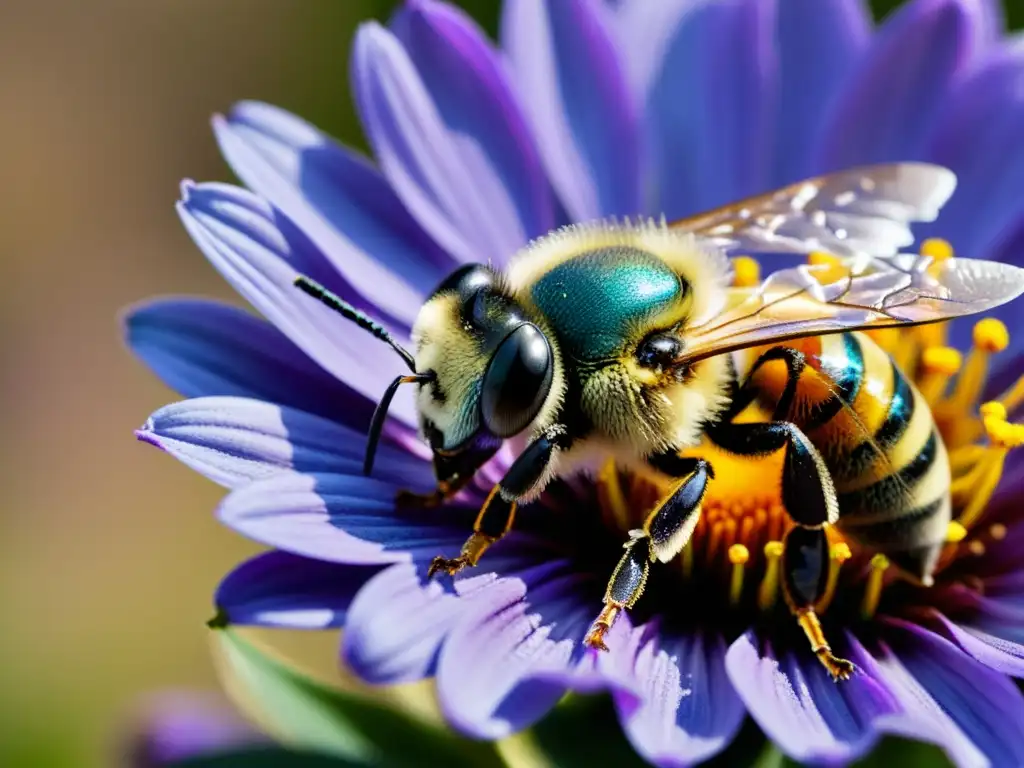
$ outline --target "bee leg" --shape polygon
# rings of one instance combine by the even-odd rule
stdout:
[[[428,577],[442,571],[452,576],[468,566],[475,566],[486,550],[511,529],[519,500],[536,492],[548,477],[548,470],[557,450],[563,447],[560,442],[564,429],[556,426],[546,430],[525,448],[509,468],[500,482],[492,489],[475,520],[472,534],[467,540],[456,558],[434,557],[428,571]]]
[[[829,563],[829,544],[823,527],[813,528],[797,525],[786,534],[783,555],[783,590],[786,602],[811,645],[812,650],[835,680],[849,679],[855,668],[853,663],[834,656],[813,607],[824,594],[827,583]]]
[[[785,448],[782,476],[782,502],[796,526],[787,533],[783,553],[783,590],[787,604],[803,630],[819,660],[836,680],[849,678],[855,668],[850,662],[833,656],[813,608],[826,589],[829,563],[829,546],[824,527],[838,519],[838,505],[832,479],[818,451],[800,429],[790,422],[779,421],[770,423],[716,424],[707,429],[707,436],[721,448],[737,455],[764,456]]]
[[[672,452],[650,458],[650,463],[662,472],[683,478],[666,499],[655,508],[645,521],[643,529],[630,532],[631,540],[624,545],[626,550],[609,580],[604,599],[604,606],[584,640],[585,645],[601,650],[607,650],[604,637],[622,610],[632,607],[640,597],[645,586],[650,562],[671,560],[684,548],[692,535],[700,515],[700,505],[709,478],[713,478],[712,466],[703,459],[680,458]]]

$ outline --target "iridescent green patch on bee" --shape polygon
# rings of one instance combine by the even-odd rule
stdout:
[[[661,258],[640,249],[615,246],[586,252],[559,264],[538,280],[531,289],[531,298],[576,358],[584,360],[596,360],[616,355],[631,338],[633,329],[663,312],[683,297],[683,288],[679,277]]]

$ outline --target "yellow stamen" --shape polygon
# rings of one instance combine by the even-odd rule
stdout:
[[[1009,342],[1008,332],[1004,324],[993,318],[985,318],[974,326],[972,349],[957,380],[955,389],[950,399],[950,404],[955,411],[963,412],[972,410],[980,394],[987,376],[989,356],[1003,350]]]
[[[954,520],[949,522],[947,529],[946,541],[953,544],[959,543],[965,539],[969,531],[959,522]]]
[[[949,457],[950,465],[953,477],[957,478],[963,475],[976,466],[988,450],[986,446],[974,444],[969,444],[949,451]]]
[[[1000,523],[994,523],[989,528],[989,536],[995,541],[1002,541],[1006,537],[1008,530],[1006,526]]]
[[[746,288],[757,286],[761,281],[761,272],[759,262],[753,258],[748,256],[737,256],[732,259],[733,275],[733,287]]]
[[[1004,405],[1007,411],[1012,413],[1024,400],[1024,376],[1022,376],[1005,392],[998,398],[999,402]]]
[[[973,555],[979,557],[983,556],[986,550],[983,542],[976,540],[972,540],[968,545],[968,551]]]
[[[979,409],[979,413],[981,417],[999,420],[1006,420],[1007,416],[1007,409],[1001,402],[995,401],[990,401],[981,405]]]
[[[877,610],[882,590],[884,575],[890,564],[888,558],[879,553],[872,557],[870,564],[871,571],[868,578],[861,607],[861,614],[866,619],[872,618]]]
[[[928,256],[937,261],[942,261],[954,257],[954,250],[951,244],[946,240],[939,238],[928,238],[921,243],[920,250],[921,255]]]
[[[848,275],[848,271],[839,257],[830,253],[819,251],[808,253],[807,260],[808,265],[818,268],[813,271],[814,278],[823,285],[838,281]]]
[[[613,459],[605,463],[599,475],[599,482],[603,487],[606,497],[606,503],[605,507],[611,514],[614,524],[622,531],[630,530],[631,524],[628,505],[622,487],[619,472]]]
[[[849,546],[845,542],[839,541],[833,543],[830,549],[830,561],[828,578],[824,595],[815,607],[818,613],[823,614],[831,603],[836,591],[840,570],[843,564],[853,556]]]
[[[728,558],[732,566],[732,570],[730,588],[730,600],[733,605],[737,605],[742,594],[745,566],[749,559],[749,551],[745,545],[736,543],[729,547],[728,554]]]
[[[1005,460],[1006,450],[998,448],[990,448],[976,470],[965,478],[972,481],[966,490],[960,487],[955,488],[954,499],[960,499],[966,495],[968,500],[957,521],[969,531],[981,516],[1000,480]]]
[[[919,389],[929,404],[936,404],[944,394],[950,378],[960,370],[962,357],[959,351],[951,347],[929,347],[924,350],[921,362],[924,374],[919,384]]]
[[[784,547],[782,541],[770,541],[765,545],[764,552],[766,560],[766,567],[764,576],[759,588],[758,603],[761,610],[766,611],[773,607],[777,599],[780,562]]]

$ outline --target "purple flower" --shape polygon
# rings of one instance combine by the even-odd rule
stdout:
[[[123,746],[125,750],[124,765],[133,768],[155,768],[199,757],[223,754],[233,750],[263,747],[271,743],[269,739],[240,717],[223,698],[217,695],[187,690],[170,690],[149,696],[140,704],[131,738]]]
[[[752,479],[712,484],[700,525],[678,564],[653,569],[648,594],[608,634],[609,653],[590,652],[581,644],[621,550],[623,519],[650,509],[651,488],[611,470],[598,481],[560,481],[519,516],[515,531],[454,580],[429,580],[425,570],[435,554],[456,554],[487,491],[509,463],[504,449],[454,503],[433,511],[396,509],[396,493],[433,487],[429,453],[417,436],[410,393],[396,397],[372,479],[361,476],[364,437],[375,401],[403,367],[389,350],[292,287],[296,272],[308,275],[375,318],[404,343],[426,294],[461,263],[488,261],[499,268],[530,239],[565,223],[612,215],[687,215],[821,172],[878,161],[928,160],[952,167],[961,183],[938,224],[920,229],[975,257],[1019,262],[1024,222],[1024,53],[1001,42],[993,4],[983,0],[913,0],[874,32],[859,0],[820,2],[637,0],[605,5],[591,0],[506,0],[498,50],[460,10],[431,0],[410,0],[386,28],[368,22],[355,37],[352,67],[356,103],[377,162],[373,165],[289,113],[247,102],[213,123],[223,154],[248,188],[185,182],[178,213],[203,253],[270,323],[228,306],[197,300],[159,300],[133,310],[128,320],[129,344],[166,382],[190,399],[157,410],[137,434],[231,490],[217,512],[226,525],[273,548],[227,575],[215,597],[222,621],[260,626],[345,629],[342,659],[368,682],[386,684],[436,676],[441,708],[457,729],[497,739],[542,718],[567,691],[611,691],[626,733],[640,754],[658,765],[686,765],[708,758],[729,744],[747,712],[791,758],[843,763],[864,754],[884,732],[939,743],[959,765],[1024,764],[1024,699],[1009,677],[1024,674],[1024,522],[1019,511],[1024,469],[1009,449],[1020,436],[995,405],[978,415],[978,403],[1022,371],[1016,351],[983,391],[989,356],[1005,346],[1000,325],[936,327],[904,332],[895,353],[917,364],[915,377],[930,393],[957,478],[953,491],[961,539],[950,543],[930,590],[897,582],[883,560],[834,546],[827,624],[837,649],[862,670],[849,681],[833,684],[778,604],[772,566],[783,523],[781,506]],[[943,344],[974,347],[950,395],[942,394],[956,368]],[[1020,383],[1002,402],[1011,414],[1024,397]]]

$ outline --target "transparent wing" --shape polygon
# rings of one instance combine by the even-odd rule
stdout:
[[[955,189],[956,175],[941,166],[919,163],[898,163],[857,168],[809,179],[761,196],[754,197],[687,219],[675,222],[670,226],[692,232],[710,244],[729,250],[740,249],[755,252],[786,252],[805,253],[819,250],[842,256],[864,253],[876,256],[892,255],[915,242],[909,223],[934,220]]]
[[[1024,269],[1003,263],[955,258],[937,261],[914,253],[883,257],[854,256],[831,264],[803,265],[773,273],[745,299],[705,323],[685,330],[685,362],[733,350],[802,336],[939,321],[985,311],[1012,300],[1024,292]]]

